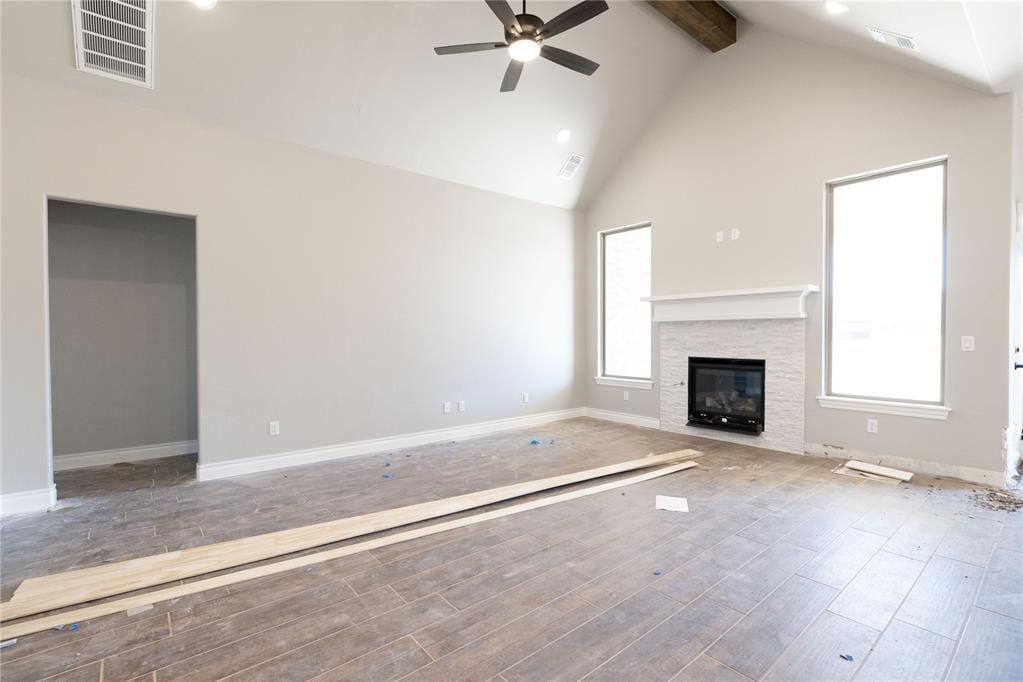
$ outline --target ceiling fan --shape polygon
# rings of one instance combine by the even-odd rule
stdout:
[[[505,34],[505,42],[476,43],[436,47],[434,52],[439,55],[457,54],[507,48],[511,59],[501,84],[500,92],[509,92],[515,89],[525,63],[539,56],[565,67],[588,76],[595,72],[599,64],[574,53],[543,44],[548,39],[595,17],[610,8],[604,0],[584,0],[546,22],[535,15],[526,13],[526,4],[523,0],[521,13],[516,15],[506,0],[484,0],[502,24]]]

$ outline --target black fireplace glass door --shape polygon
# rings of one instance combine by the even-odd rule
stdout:
[[[763,420],[763,369],[751,370],[727,367],[697,366],[693,378],[694,384],[693,388],[694,404],[690,406],[690,410],[717,415],[732,416]]]

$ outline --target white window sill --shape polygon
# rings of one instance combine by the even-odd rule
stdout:
[[[651,390],[653,385],[653,380],[635,379],[630,379],[598,376],[593,379],[598,385],[647,390]]]
[[[911,403],[831,396],[818,396],[817,399],[820,406],[826,408],[883,414],[939,420],[946,420],[951,409],[942,405]]]

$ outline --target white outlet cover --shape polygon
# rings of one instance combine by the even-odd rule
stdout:
[[[731,230],[731,240],[738,240],[740,237],[740,231],[738,228],[734,228],[732,229]]]
[[[623,398],[626,402],[630,400],[630,391],[626,390],[624,391],[623,392]]]
[[[975,336],[961,336],[961,351],[971,352],[975,350]]]
[[[276,436],[280,434],[280,421],[270,421],[268,425],[269,436]]]
[[[460,400],[459,402],[458,400],[458,411],[461,412],[465,412],[466,410],[466,404],[464,400]]]
[[[451,404],[448,400],[443,403],[443,413],[447,414],[451,412]]]
[[[523,395],[522,402],[525,403],[529,403],[530,395],[528,392],[524,392]]]
[[[878,433],[878,419],[867,419],[866,427],[867,433]]]
[[[716,234],[716,243],[720,243],[724,241],[724,232],[722,231],[717,231]]]

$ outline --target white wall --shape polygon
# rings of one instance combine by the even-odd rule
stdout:
[[[1007,366],[1010,218],[1012,196],[1010,164],[1012,98],[994,98],[848,54],[800,42],[762,30],[744,28],[737,44],[707,58],[648,128],[587,210],[589,377],[596,373],[595,231],[645,220],[653,222],[653,294],[659,295],[823,282],[823,190],[827,180],[948,154],[947,400],[952,412],[947,422],[881,415],[879,434],[865,433],[865,414],[820,408],[814,398],[820,393],[822,333],[819,295],[811,296],[807,333],[806,440],[863,451],[991,471],[1003,470],[1002,431],[1007,425]],[[587,390],[589,406],[658,416],[657,391],[632,390],[632,401],[623,402],[621,389],[596,386],[590,379]],[[714,232],[739,227],[741,240],[715,244]],[[977,352],[961,353],[959,335],[976,335]]]
[[[192,441],[197,438],[195,304],[195,236],[193,219],[50,200],[48,207],[49,238],[48,242],[52,412],[54,456]]]
[[[577,222],[573,213],[396,170],[246,136],[181,118],[51,87],[19,77],[5,76],[2,96],[2,392],[2,491],[7,493],[48,487],[50,438],[47,420],[45,196],[196,216],[200,460],[211,463],[577,406],[581,401],[575,390]],[[468,412],[442,415],[441,401],[467,400]],[[269,419],[281,420],[281,436],[267,436]],[[531,392],[531,403],[523,405],[522,392]]]

